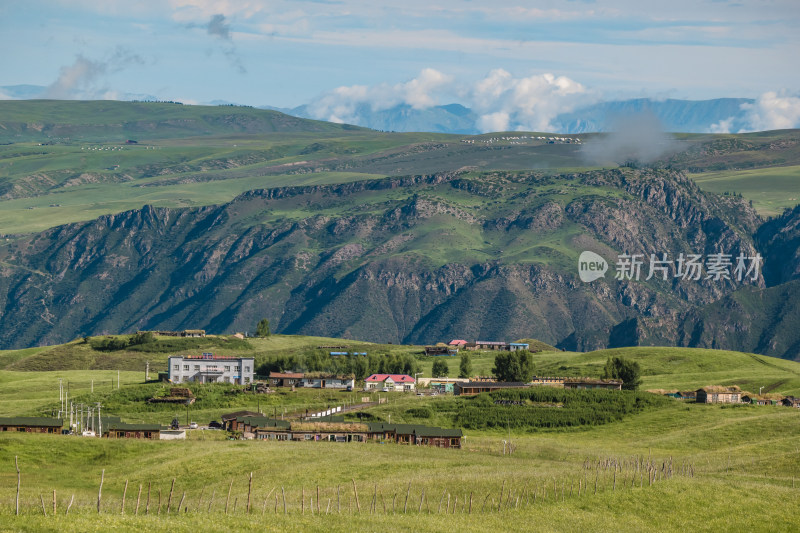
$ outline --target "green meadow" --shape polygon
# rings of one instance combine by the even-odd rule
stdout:
[[[114,528],[163,531],[216,530],[351,530],[356,527],[394,531],[412,528],[427,531],[456,526],[467,531],[540,529],[544,530],[653,531],[689,527],[706,530],[795,531],[800,525],[800,448],[800,410],[780,406],[704,405],[666,399],[606,424],[563,428],[465,430],[463,449],[438,449],[374,443],[231,441],[219,430],[190,430],[186,441],[149,441],[88,439],[72,436],[2,433],[0,441],[0,529],[31,531],[79,531]],[[388,402],[361,411],[368,419],[453,427],[456,403],[473,401],[440,396],[282,389],[270,394],[239,393],[230,385],[196,387],[197,402],[190,407],[148,404],[145,400],[168,386],[144,381],[144,370],[89,370],[94,365],[110,365],[124,357],[148,357],[153,374],[168,354],[126,352],[104,360],[108,352],[91,353],[90,344],[77,341],[63,346],[0,352],[0,416],[50,414],[57,408],[59,378],[75,402],[103,404],[103,411],[131,422],[167,423],[175,416],[203,424],[225,412],[248,409],[279,416],[384,397]],[[551,351],[534,354],[536,374],[598,376],[608,355],[619,355],[639,361],[643,371],[643,389],[691,389],[710,384],[738,385],[745,389],[784,394],[800,393],[800,364],[758,355],[710,350],[638,347],[583,353]],[[338,339],[276,335],[265,339],[247,339],[251,352],[261,359],[314,352],[321,345],[352,343]],[[490,351],[471,353],[474,374],[489,374],[495,356]],[[358,343],[358,350],[414,354],[420,347]],[[51,357],[64,367],[53,371],[18,370]],[[15,517],[16,457],[21,471],[21,516]],[[428,376],[433,358],[418,357],[423,374]],[[101,512],[97,514],[97,494],[103,476]],[[450,368],[457,373],[458,357],[450,357]],[[51,510],[55,490],[56,517]]]
[[[737,193],[752,201],[754,206],[759,213],[765,216],[773,216],[781,214],[785,208],[791,208],[800,203],[800,166],[795,165],[733,171],[729,170],[693,174],[689,175],[702,189],[719,194],[730,193]]]

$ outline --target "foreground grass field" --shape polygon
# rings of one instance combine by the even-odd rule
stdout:
[[[351,530],[355,527],[396,531],[412,528],[428,531],[457,527],[468,531],[503,530],[536,530],[657,531],[690,527],[703,530],[795,531],[800,525],[800,491],[799,412],[795,409],[685,405],[675,400],[666,408],[646,412],[600,427],[510,435],[516,451],[503,456],[503,442],[509,435],[468,434],[463,451],[374,444],[243,442],[192,439],[182,442],[144,442],[100,440],[58,436],[5,434],[0,437],[0,523],[13,530],[88,530],[114,528],[183,531],[198,527],[204,530]],[[673,464],[673,475],[652,481],[633,465]],[[13,517],[16,476],[13,460],[17,456],[22,474],[22,517]],[[138,489],[144,487],[139,513],[144,514],[148,483],[151,489],[150,515],[133,517]],[[59,517],[42,517],[40,494],[51,516],[53,489],[57,495]],[[102,514],[96,515],[97,491],[103,469]],[[246,513],[250,471],[253,475],[250,517]],[[175,483],[170,516],[166,506],[173,478]],[[127,479],[126,514],[121,516],[122,496]],[[73,494],[75,498],[69,517],[62,516]],[[317,485],[322,516],[316,515]],[[469,494],[473,496],[472,516],[468,511]],[[161,494],[161,513],[157,514],[158,490]],[[175,517],[180,499],[185,510]],[[283,515],[283,494],[288,505]],[[356,504],[353,481],[360,501]],[[276,513],[275,493],[280,493]]]

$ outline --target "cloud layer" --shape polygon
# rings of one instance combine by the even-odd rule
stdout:
[[[465,86],[459,83],[451,76],[427,67],[416,77],[404,83],[369,86],[362,85],[342,86],[322,95],[307,106],[307,112],[314,118],[336,122],[345,122],[359,124],[364,122],[363,112],[388,109],[398,105],[406,105],[414,109],[424,109],[456,99],[464,102],[479,115],[476,126],[482,132],[513,130],[548,131],[552,129],[551,122],[557,115],[594,102],[598,95],[581,84],[564,76],[556,76],[550,73],[517,78],[504,69],[494,69],[485,77],[470,85]]]

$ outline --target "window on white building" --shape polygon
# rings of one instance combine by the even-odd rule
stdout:
[[[234,368],[235,371],[238,372],[240,371],[240,366],[238,365],[237,364]]]
[[[184,365],[184,371],[189,371],[190,369],[190,365]]]
[[[230,372],[231,367],[228,365],[227,364],[224,368],[225,372]]]
[[[194,365],[194,369],[195,371],[199,371],[200,369],[200,365]]]
[[[179,364],[175,364],[173,367],[173,370],[178,371],[180,370],[180,366]]]
[[[245,367],[245,372],[250,372],[250,367],[248,366]]]

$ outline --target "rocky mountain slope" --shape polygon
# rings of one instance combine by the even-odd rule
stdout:
[[[659,343],[755,350],[789,358],[797,357],[796,312],[773,296],[793,287],[797,270],[796,213],[764,224],[743,198],[706,194],[678,171],[624,168],[554,176],[531,172],[447,173],[363,181],[347,184],[265,189],[248,192],[225,205],[182,209],[149,207],[58,227],[14,242],[0,251],[0,345],[7,348],[61,342],[84,335],[150,329],[203,328],[215,333],[251,329],[260,317],[269,317],[276,332],[314,334],[387,342],[433,342],[453,337],[502,339],[532,337],[569,349]],[[613,278],[618,254],[699,254],[705,257],[718,252],[750,256],[759,251],[767,260],[765,279],[695,280],[656,276],[646,281],[647,263],[640,280]],[[578,277],[578,255],[588,249],[607,259],[611,269],[604,278],[585,284]],[[747,338],[715,332],[738,328],[750,328]],[[793,266],[771,267],[793,249]]]

